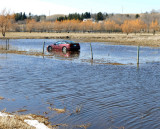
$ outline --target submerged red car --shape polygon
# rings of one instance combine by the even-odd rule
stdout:
[[[70,51],[79,51],[80,50],[80,46],[79,43],[76,43],[72,41],[65,40],[63,41],[58,41],[53,44],[49,45],[48,47],[47,45],[47,50],[50,51],[55,50]]]

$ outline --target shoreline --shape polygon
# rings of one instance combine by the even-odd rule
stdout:
[[[124,45],[141,46],[156,47],[160,47],[160,34],[156,34],[154,35],[150,33],[145,33],[139,34],[141,33],[135,34],[128,34],[130,35],[119,33],[52,33],[42,32],[44,33],[36,32],[31,32],[33,33],[25,32],[7,32],[5,38],[3,38],[1,34],[0,35],[0,39],[36,39],[64,39],[73,40],[79,42],[105,42],[109,43],[108,42],[114,45]]]
[[[7,129],[16,128],[20,128],[35,129],[35,128],[38,129],[51,129],[52,127],[52,126],[48,120],[48,118],[46,118],[43,116],[32,114],[21,115],[19,114],[12,114],[7,112],[1,111],[0,112],[0,128]]]

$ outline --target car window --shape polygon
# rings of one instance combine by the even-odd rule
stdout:
[[[61,42],[57,42],[54,44],[58,45],[62,43]]]
[[[61,42],[61,44],[66,44],[66,42]]]
[[[75,42],[72,41],[66,41],[66,43],[71,44]]]

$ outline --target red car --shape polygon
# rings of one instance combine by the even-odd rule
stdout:
[[[48,46],[47,45],[47,50],[50,51],[55,50],[70,51],[79,51],[80,50],[80,46],[79,43],[76,43],[72,41],[64,40],[66,41],[61,41],[55,42],[55,43]]]

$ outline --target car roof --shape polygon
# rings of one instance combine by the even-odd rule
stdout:
[[[69,44],[74,43],[76,42],[68,40],[63,40],[61,41],[56,41],[59,42],[64,42]]]

